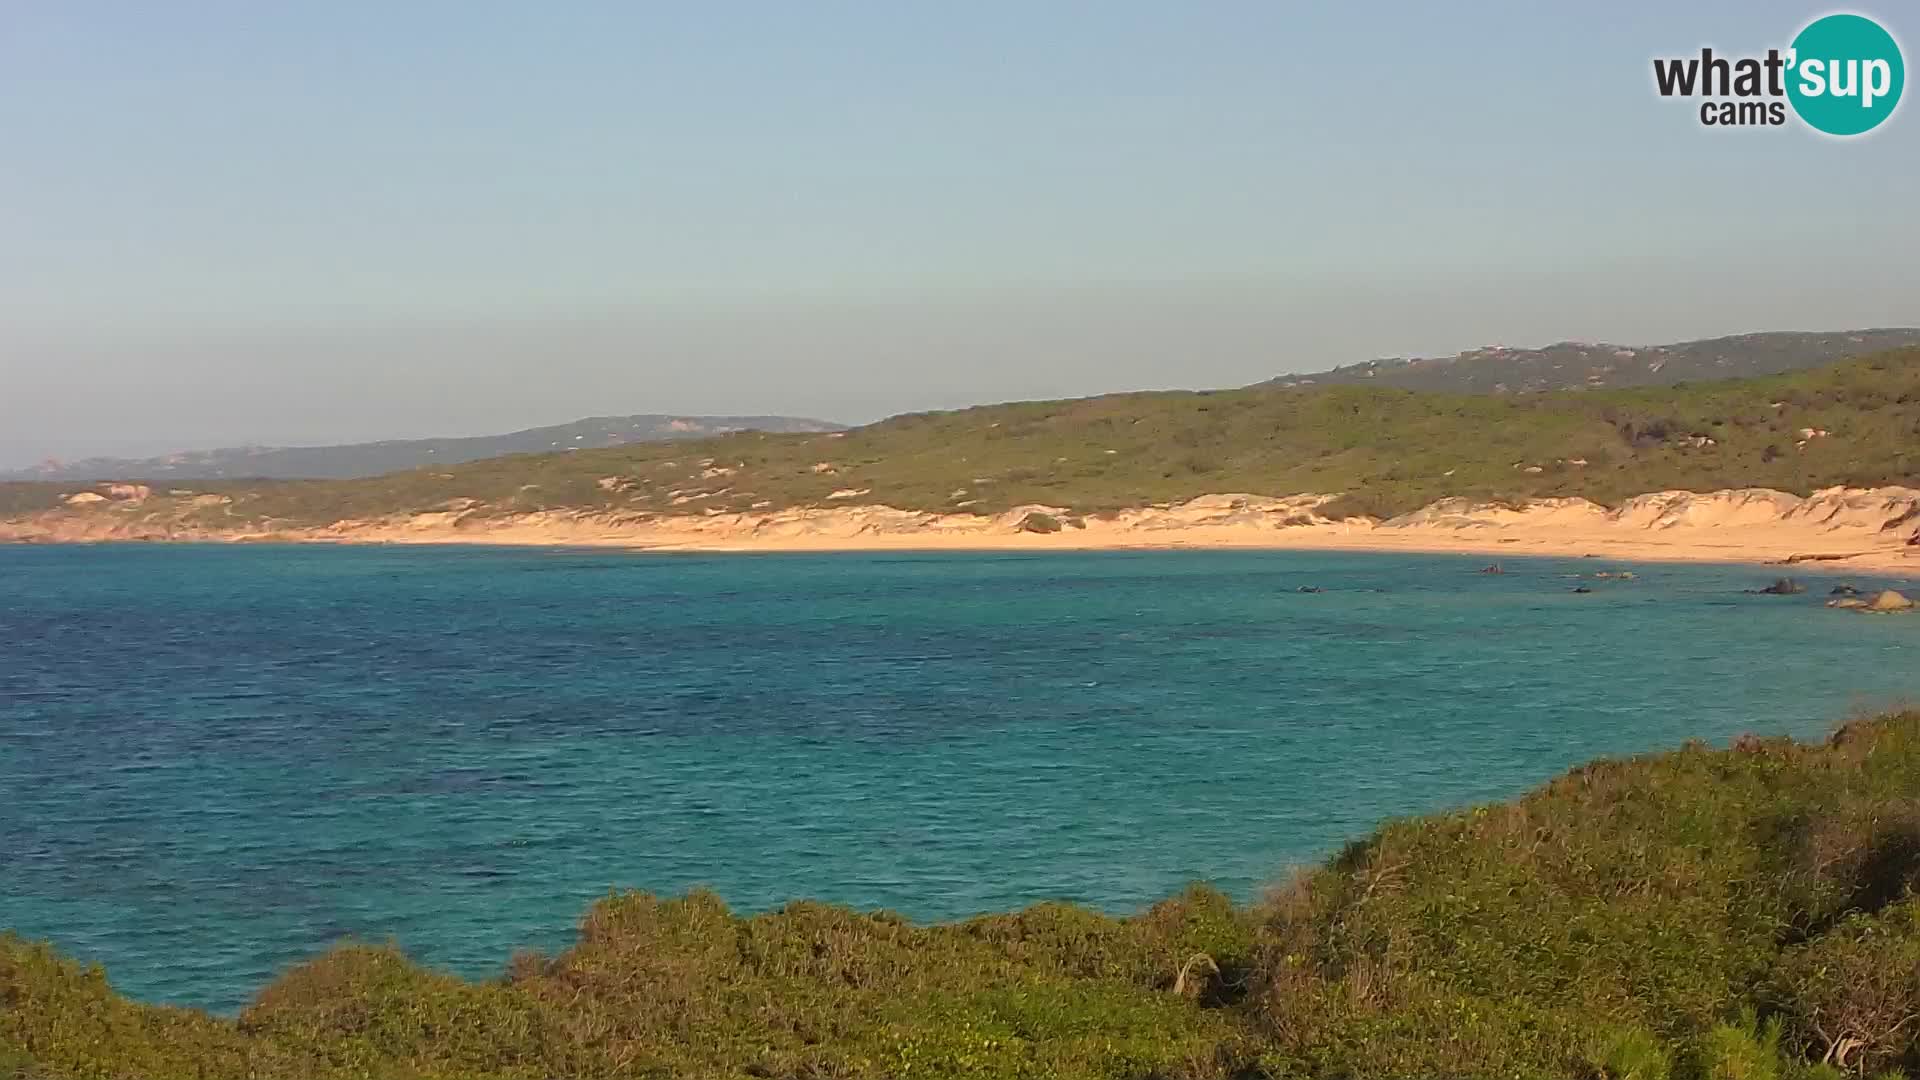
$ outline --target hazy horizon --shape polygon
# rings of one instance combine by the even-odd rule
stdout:
[[[7,10],[0,45],[0,429],[0,469],[44,459],[495,433],[614,413],[777,414],[859,423],[906,411],[1149,388],[1232,386],[1379,357],[1575,339],[1650,344],[1749,332],[1920,325],[1911,185],[1920,168],[1914,116],[1848,143],[1789,129],[1711,131],[1651,89],[1649,57],[1714,47],[1765,50],[1825,8],[1778,2],[1549,10],[1518,4],[1298,12],[1246,1],[1206,6],[996,3],[912,11],[875,3],[695,10],[585,2],[556,9],[480,2],[260,8],[230,0],[180,9],[89,0]]]
[[[1492,343],[1527,349],[1567,341],[1646,346],[1764,331],[1840,331],[1904,328],[1907,326],[1863,326],[1765,327],[1653,340],[1630,340],[1608,335],[1547,337],[1536,340],[1503,339],[1478,341],[1442,350],[1405,350],[1277,368],[1239,383],[1216,386],[1182,382],[1148,385],[1109,386],[1082,392],[1039,393],[971,399],[961,396],[907,409],[881,411],[852,418],[770,407],[740,409],[716,407],[707,409],[677,410],[646,407],[567,411],[550,408],[525,410],[530,420],[513,419],[523,411],[510,406],[496,413],[492,423],[483,420],[463,429],[410,429],[398,425],[383,433],[331,438],[317,433],[297,440],[266,437],[225,442],[171,442],[155,438],[97,439],[84,444],[85,448],[70,453],[6,457],[7,444],[0,442],[0,470],[22,468],[53,459],[74,461],[95,457],[156,457],[181,452],[253,446],[270,447],[322,446],[383,441],[499,435],[525,429],[559,425],[596,416],[651,414],[698,416],[779,416],[826,421],[856,426],[908,411],[950,409],[1009,401],[1089,396],[1100,393],[1164,389],[1209,389],[1245,385],[1285,373],[1319,370],[1366,360],[1394,357],[1449,355]]]

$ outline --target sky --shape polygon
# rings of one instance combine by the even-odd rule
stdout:
[[[1844,142],[1797,129],[1712,130],[1652,89],[1651,58],[1778,47],[1826,7],[1774,2],[1298,5],[1264,1],[773,0],[516,2],[0,0],[0,468],[46,457],[494,432],[611,413],[779,413],[859,423],[902,411],[1144,388],[1230,386],[1372,358],[1571,339],[1643,344],[1757,330],[1920,325],[1920,117],[1910,102],[1874,135]],[[1875,14],[1915,52],[1920,13],[1889,3]]]

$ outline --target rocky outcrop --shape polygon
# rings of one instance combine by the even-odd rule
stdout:
[[[1826,607],[1859,611],[1865,613],[1891,613],[1911,611],[1916,607],[1915,601],[1895,590],[1884,590],[1870,597],[1855,595],[1843,595],[1828,601]]]
[[[1610,522],[1633,528],[1658,529],[1752,525],[1779,520],[1802,505],[1803,500],[1790,494],[1769,489],[1756,488],[1727,490],[1703,494],[1684,491],[1669,491],[1646,494],[1629,499],[1606,515]]]
[[[1884,487],[1868,489],[1835,488],[1818,490],[1782,516],[1789,521],[1802,521],[1826,527],[1895,532],[1906,526],[1920,528],[1920,490],[1902,487]]]
[[[104,483],[96,486],[96,490],[83,491],[61,496],[61,502],[74,507],[97,505],[113,502],[136,505],[145,502],[152,494],[152,488],[146,484],[124,483]]]
[[[1864,539],[1889,535],[1904,540],[1920,534],[1920,490],[1900,486],[1868,489],[1829,488],[1804,498],[1771,489],[1736,489],[1705,493],[1666,491],[1634,496],[1611,510],[1582,498],[1537,499],[1518,504],[1450,498],[1379,523],[1385,529],[1609,528],[1654,531],[1701,529],[1740,529],[1782,524],[1828,533],[1857,533]]]
[[[1770,489],[1736,489],[1705,493],[1673,490],[1643,494],[1610,509],[1582,498],[1548,498],[1516,503],[1450,498],[1379,523],[1382,528],[1408,530],[1442,529],[1475,530],[1518,528],[1600,528],[1654,531],[1698,529],[1739,529],[1782,523],[1832,532],[1856,531],[1865,536],[1890,532],[1903,538],[1920,529],[1920,491],[1900,486],[1869,489],[1826,488],[1805,498]]]
[[[1894,590],[1885,590],[1873,597],[1866,605],[1865,610],[1876,612],[1886,612],[1907,611],[1915,608],[1915,601]]]
[[[1308,493],[1284,497],[1263,496],[1245,493],[1222,493],[1202,496],[1183,502],[1161,507],[1147,507],[1123,511],[1114,517],[1115,523],[1127,528],[1152,530],[1183,529],[1198,527],[1244,527],[1282,529],[1329,525],[1332,521],[1318,511],[1336,496]]]

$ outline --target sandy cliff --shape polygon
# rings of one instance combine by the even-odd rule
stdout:
[[[554,510],[492,517],[470,507],[375,519],[343,520],[321,527],[278,529],[246,524],[212,527],[137,499],[88,500],[0,522],[0,540],[21,542],[172,541],[261,541],[603,545],[670,550],[760,550],[1223,547],[1591,554],[1628,558],[1748,561],[1833,560],[1864,568],[1920,571],[1920,489],[1825,489],[1805,498],[1766,489],[1649,493],[1611,509],[1576,497],[1498,505],[1451,498],[1396,518],[1331,520],[1319,512],[1332,496],[1304,494],[1278,498],[1249,494],[1215,494],[1168,506],[1139,508],[1101,517],[1081,517],[1061,508],[1031,505],[995,515],[930,513],[870,505],[702,515],[662,515]]]

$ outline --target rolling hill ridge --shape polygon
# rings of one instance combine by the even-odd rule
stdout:
[[[1229,391],[1136,393],[907,415],[845,432],[779,434],[754,431],[668,443],[638,443],[566,453],[517,455],[349,480],[196,483],[184,486],[0,484],[0,515],[55,514],[110,527],[106,535],[168,536],[175,531],[272,532],[407,515],[440,514],[452,526],[562,511],[620,521],[762,514],[812,507],[883,506],[920,514],[991,515],[1034,504],[1094,515],[1177,503],[1218,492],[1341,494],[1320,513],[1386,519],[1445,499],[1518,500],[1576,496],[1609,506],[1650,491],[1766,488],[1802,495],[1833,486],[1867,488],[1920,482],[1920,348],[1907,348],[1813,370],[1675,387],[1505,395],[1427,393],[1373,386],[1258,387]]]
[[[90,481],[139,479],[166,481],[225,479],[335,479],[365,477],[430,465],[444,466],[508,454],[553,452],[705,437],[746,430],[781,432],[821,432],[842,430],[841,426],[824,421],[776,416],[687,416],[642,414],[625,416],[600,417],[488,436],[414,439],[306,447],[238,447],[186,452],[154,458],[138,459],[98,457],[69,462],[50,461],[36,467],[0,473],[0,480]]]
[[[1533,393],[1561,390],[1639,387],[1768,375],[1818,366],[1851,356],[1920,344],[1920,328],[1893,328],[1829,332],[1762,332],[1654,346],[1627,346],[1599,343],[1562,342],[1534,349],[1492,345],[1446,357],[1380,359],[1309,374],[1279,376],[1264,385],[1288,386],[1359,384],[1456,393]]]

